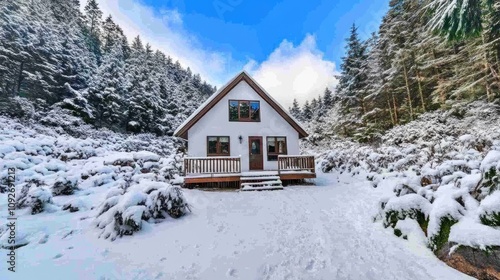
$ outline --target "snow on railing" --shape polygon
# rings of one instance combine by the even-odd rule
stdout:
[[[241,157],[231,157],[190,157],[184,158],[184,167],[185,175],[190,174],[202,174],[225,173],[241,173]]]
[[[315,163],[314,156],[304,155],[278,155],[278,172],[284,171],[297,170],[304,170],[309,171],[315,173]]]

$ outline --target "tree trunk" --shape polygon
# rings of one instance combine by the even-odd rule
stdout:
[[[417,78],[419,93],[422,105],[423,112],[425,112],[426,111],[425,102],[423,94],[423,92],[421,84],[421,78],[418,68],[417,71]]]
[[[394,116],[395,124],[398,124],[398,120],[397,105],[395,97],[393,92],[391,92],[392,97],[393,101],[394,111]]]
[[[403,66],[405,82],[406,86],[408,102],[410,111],[410,119],[413,120],[413,109],[412,105],[410,89],[409,86],[408,75],[405,63],[403,60]]]
[[[484,53],[484,60],[485,76],[486,76],[485,80],[485,84],[487,99],[488,102],[492,101],[492,95],[491,90],[488,79],[490,75],[490,68],[488,60],[487,51],[485,48]],[[482,37],[482,41],[483,45],[486,44],[486,43],[484,32],[481,37]]]
[[[396,125],[392,110],[392,105],[391,107],[390,99],[386,91],[386,98],[389,111],[391,119],[392,124],[395,125]]]
[[[439,68],[434,66],[433,68],[437,77],[437,87],[442,84],[444,80],[441,76],[441,72]],[[446,96],[445,92],[441,90],[441,91],[437,92],[439,93],[439,101],[442,107],[444,105],[446,101]],[[435,49],[432,50],[434,60],[435,59],[438,59],[438,56]]]
[[[19,96],[20,94],[21,86],[23,78],[24,65],[24,61],[21,61],[19,69],[18,77],[17,82],[17,95]]]
[[[366,114],[366,110],[365,103],[363,98],[360,98],[360,101],[362,109],[362,110],[364,116]]]

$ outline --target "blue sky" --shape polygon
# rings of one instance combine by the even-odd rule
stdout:
[[[315,0],[301,1],[297,0],[267,1],[234,0],[187,1],[183,0],[100,0],[99,3],[105,14],[110,14],[130,38],[139,34],[154,47],[164,51],[199,73],[210,82],[219,86],[223,84],[233,75],[243,69],[248,71],[273,95],[286,106],[296,97],[302,102],[316,96],[327,87],[333,88],[337,82],[333,76],[339,71],[340,60],[344,52],[345,39],[353,22],[359,26],[360,36],[364,38],[377,29],[388,5],[388,0],[361,0],[341,1]]]

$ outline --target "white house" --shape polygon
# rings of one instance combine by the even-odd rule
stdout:
[[[299,156],[299,139],[308,136],[304,128],[246,72],[241,72],[222,87],[207,100],[184,122],[177,128],[174,135],[188,140],[188,156],[185,161],[186,184],[232,182],[260,186],[265,185],[257,183],[267,180],[281,186],[281,180],[292,180],[315,177],[314,166],[314,158],[305,156]],[[249,178],[254,178],[254,180],[245,180]]]

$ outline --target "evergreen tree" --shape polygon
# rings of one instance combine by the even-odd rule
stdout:
[[[366,76],[362,68],[367,58],[366,49],[366,45],[358,38],[357,27],[353,24],[350,31],[350,35],[347,41],[346,52],[346,56],[342,58],[341,70],[341,74],[339,78],[339,83],[337,87],[337,91],[342,97],[349,107],[363,107],[364,89],[366,82]]]
[[[298,102],[296,98],[294,98],[292,105],[292,106],[289,110],[289,111],[294,118],[298,120],[301,120],[301,116],[302,114],[301,109]]]
[[[325,90],[323,96],[323,103],[326,110],[332,108],[333,104],[333,99],[332,92],[329,88],[325,88]]]
[[[102,44],[104,53],[109,52],[110,52],[112,47],[120,42],[122,38],[121,37],[120,30],[118,30],[118,27],[114,22],[110,14],[106,19],[102,25],[103,33],[103,42]],[[123,53],[123,49],[121,52]]]
[[[84,8],[85,14],[86,32],[88,45],[90,50],[94,53],[99,60],[101,56],[101,39],[102,35],[101,32],[101,28],[102,22],[101,24],[103,14],[98,5],[97,0],[88,0]]]
[[[115,44],[108,53],[103,56],[103,61],[98,70],[95,80],[88,90],[88,94],[87,98],[94,114],[93,119],[97,127],[101,127],[105,126],[110,127],[119,128],[124,117],[123,114],[124,98],[126,90],[125,75],[125,64],[122,50],[119,44]]]
[[[313,115],[312,109],[310,104],[309,101],[306,101],[302,109],[302,119],[306,121],[310,121],[312,119]]]

